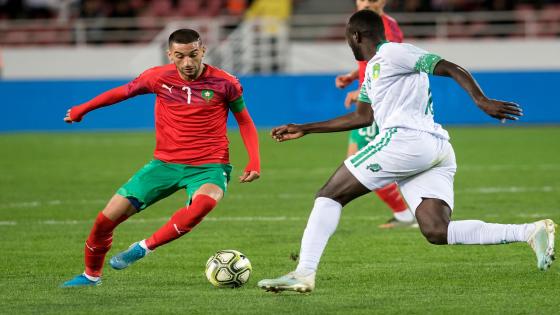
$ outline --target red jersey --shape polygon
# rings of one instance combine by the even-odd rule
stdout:
[[[227,132],[227,121],[229,109],[229,104],[238,99],[242,96],[242,88],[238,80],[233,76],[222,70],[206,64],[202,74],[195,81],[187,81],[181,78],[174,64],[151,68],[126,85],[129,97],[141,94],[156,93],[155,112],[156,144],[154,157],[165,162],[193,165],[198,165],[210,163],[229,163],[229,154]]]
[[[399,27],[398,23],[395,19],[386,14],[381,15],[384,26],[386,41],[401,43],[403,40],[403,34]],[[359,86],[361,87],[364,79],[365,73],[366,68],[368,61],[358,61],[359,71]]]

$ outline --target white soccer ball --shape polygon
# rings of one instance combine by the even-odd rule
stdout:
[[[252,270],[251,264],[248,258],[240,252],[235,250],[220,250],[208,259],[205,272],[206,276],[210,283],[217,287],[227,287],[232,288],[239,287],[246,283],[248,280]]]

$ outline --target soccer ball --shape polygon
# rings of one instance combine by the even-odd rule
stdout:
[[[206,276],[210,283],[217,287],[227,287],[231,288],[240,287],[248,281],[252,268],[250,261],[245,255],[235,250],[220,250],[208,259],[205,272]]]

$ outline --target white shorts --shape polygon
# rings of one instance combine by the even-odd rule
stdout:
[[[376,190],[396,181],[410,210],[415,213],[423,198],[435,198],[444,200],[452,210],[454,206],[453,182],[456,166],[454,150],[448,140],[433,135],[425,132],[400,128],[383,129],[373,141],[353,155],[347,158],[344,163],[350,172],[366,187],[371,190]]]

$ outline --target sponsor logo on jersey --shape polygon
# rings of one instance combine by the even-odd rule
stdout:
[[[212,90],[203,89],[201,93],[203,100],[204,98],[206,102],[208,102],[212,99],[214,95],[214,91]]]
[[[170,94],[172,94],[172,90],[173,86],[170,87],[165,84],[162,84],[162,87],[168,90]]]

